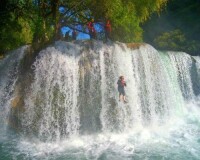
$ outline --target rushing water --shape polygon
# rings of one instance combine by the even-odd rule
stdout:
[[[28,86],[19,85],[24,87],[23,102],[23,110],[17,112],[19,123],[13,131],[8,123],[8,117],[12,117],[16,114],[12,114],[11,106],[11,101],[16,98],[17,79],[20,74],[19,64],[24,54],[25,47],[18,50],[5,59],[0,61],[0,71],[1,75],[0,84],[1,88],[0,92],[1,118],[0,159],[4,160],[49,159],[63,160],[67,159],[72,160],[91,160],[95,159],[102,160],[134,160],[169,160],[196,160],[200,159],[200,100],[199,96],[200,92],[200,58],[190,56],[185,53],[177,52],[159,52],[152,47],[146,44],[134,50],[127,48],[125,44],[117,43],[111,44],[104,44],[101,42],[83,42],[74,43],[58,42],[51,46],[40,52],[32,66],[33,74],[33,79]],[[119,102],[116,83],[120,75],[124,76],[127,83],[126,92],[128,103],[126,104]],[[5,67],[7,63],[9,66]]]

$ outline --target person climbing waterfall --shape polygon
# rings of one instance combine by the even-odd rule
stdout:
[[[120,76],[118,82],[117,81],[118,87],[119,97],[119,101],[122,100],[123,100],[124,103],[128,102],[126,100],[124,87],[126,86],[126,83],[124,79],[124,76]]]

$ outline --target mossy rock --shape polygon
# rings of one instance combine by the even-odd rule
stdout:
[[[11,100],[11,106],[13,109],[17,109],[21,111],[24,111],[24,101],[22,97],[21,96],[17,96]]]
[[[139,46],[144,46],[146,44],[144,43],[126,43],[126,46],[131,49],[139,49],[141,47]]]

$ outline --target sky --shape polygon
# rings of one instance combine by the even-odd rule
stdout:
[[[102,23],[94,23],[94,27],[96,31],[97,34],[101,32],[104,32],[104,28]],[[90,38],[89,34],[82,33],[83,32],[78,32],[77,39],[77,40],[90,39]],[[61,31],[63,35],[64,36],[67,31],[70,31],[70,34],[68,35],[72,36],[72,32],[73,30],[68,27],[63,27],[62,26]],[[79,25],[75,26],[75,28],[79,28],[77,29],[82,30],[83,26]],[[86,31],[87,33],[89,32],[87,28]]]
[[[90,38],[89,34],[81,33],[83,32],[78,32],[77,39],[77,40],[90,39]],[[72,32],[73,30],[68,27],[63,27],[62,26],[61,31],[63,35],[64,36],[67,31],[70,31],[70,34],[68,35],[72,36]]]
[[[101,32],[104,32],[104,27],[103,27],[104,25],[100,22],[96,22],[98,23],[94,23],[94,27],[96,31],[97,34]],[[90,38],[89,34],[82,33],[83,32],[78,32],[77,39],[77,40],[90,39]],[[72,36],[72,32],[73,30],[66,26],[61,28],[61,32],[62,32],[64,38],[66,32],[70,31],[69,35]],[[80,30],[83,30],[83,27],[85,26],[80,25],[74,26],[72,26]],[[59,10],[62,14],[63,13],[65,12],[65,8],[64,7],[60,7]],[[66,16],[68,16],[72,13],[68,12],[69,15],[66,14]],[[89,32],[87,28],[86,27],[86,31],[87,33]]]

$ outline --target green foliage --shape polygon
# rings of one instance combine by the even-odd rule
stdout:
[[[143,27],[145,31],[144,35],[144,39],[146,42],[151,44],[157,47],[160,47],[157,49],[163,49],[161,48],[170,49],[174,49],[184,51],[193,55],[199,55],[200,45],[200,37],[198,33],[200,29],[200,1],[198,0],[174,0],[169,2],[167,6],[165,12],[163,12],[158,16],[154,14],[149,21],[147,21]],[[167,36],[166,33],[170,34],[172,36],[172,31],[177,30],[177,29],[181,31],[181,33],[185,38],[184,42],[185,43],[177,41],[179,42],[173,41],[177,44],[171,43],[167,45],[162,39],[161,38],[162,43],[166,44],[158,44],[161,37],[165,37],[167,40]]]
[[[34,30],[33,28],[34,35],[34,39],[33,40],[34,42],[38,42],[41,43],[39,42],[49,41],[53,36],[54,31],[54,27],[49,24],[40,17],[38,17],[36,22],[35,20]]]
[[[110,1],[106,0],[89,0],[87,4],[89,7],[90,12],[91,10],[91,14],[97,21],[99,20],[103,20],[110,19],[112,23],[113,31],[114,34],[112,36],[114,41],[115,40],[125,42],[140,42],[142,41],[142,37],[143,31],[141,27],[140,28],[140,24],[147,20],[150,15],[154,12],[158,12],[162,10],[162,6],[163,8],[168,0],[114,0]]]
[[[160,36],[157,37],[154,41],[155,46],[160,49],[163,50],[183,51],[190,53],[193,52],[199,48],[200,48],[200,43],[197,41],[187,41],[187,40],[183,32],[182,31],[177,29],[169,32],[165,32]]]
[[[30,23],[32,22],[29,22],[26,20],[22,18],[20,18],[19,17],[18,22],[21,28],[22,29],[18,32],[17,33],[19,36],[19,41],[22,43],[20,44],[24,44],[31,43],[33,38],[33,34],[31,25]]]
[[[114,41],[131,42],[135,41],[136,42],[142,41],[142,37],[143,31],[140,26],[153,12],[157,12],[161,11],[163,6],[166,4],[167,0],[98,0],[37,0],[18,0],[14,1],[12,0],[8,0],[3,11],[1,11],[5,14],[0,16],[2,22],[0,25],[0,37],[1,35],[0,44],[0,50],[3,51],[9,50],[17,47],[21,45],[34,42],[41,43],[52,40],[59,37],[61,27],[67,26],[73,29],[78,25],[82,25],[81,32],[86,32],[85,26],[91,18],[94,18],[96,23],[100,22],[104,22],[108,19],[111,20],[112,26],[112,38]],[[63,12],[59,12],[59,7],[63,7]]]
[[[148,19],[153,12],[158,12],[162,11],[164,5],[165,6],[167,4],[167,0],[132,0],[132,2],[134,2],[137,17],[139,17],[140,21],[144,22],[145,21]]]
[[[99,1],[98,1],[95,8],[96,11],[97,8],[98,12],[93,11],[94,13],[95,19],[103,19],[105,22],[105,19],[109,19],[113,25],[112,26],[112,36],[114,40],[126,42],[137,41],[142,41],[142,31],[140,27],[139,26],[139,21],[136,16],[135,14],[135,10],[134,6],[131,2],[127,2],[125,5],[121,0],[115,0],[111,1],[106,1],[101,3],[105,5],[104,6],[100,6]],[[103,14],[98,14],[101,13]]]
[[[159,48],[164,49],[176,50],[181,49],[179,50],[183,49],[186,41],[186,39],[182,32],[179,30],[173,30],[175,31],[167,32],[163,33],[163,34],[155,39],[154,42]]]
[[[15,48],[25,44],[31,43],[33,38],[32,21],[28,19],[26,15],[22,16],[21,17],[22,12],[24,12],[23,8],[25,5],[24,1],[20,0],[18,4],[17,1],[13,1],[9,0],[4,4],[4,8],[1,8],[1,12],[0,17],[1,20],[0,25],[0,52],[6,52],[4,51],[15,49]]]
[[[32,42],[33,33],[32,30],[30,23],[28,23],[25,19],[21,18],[15,19],[14,15],[12,13],[9,18],[7,20],[4,27],[1,26],[0,29],[1,30],[0,35],[0,47],[1,51],[5,51],[10,50],[22,45],[27,44]]]

